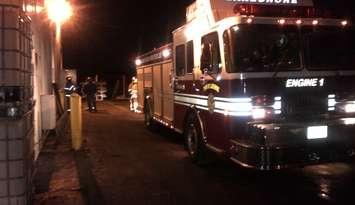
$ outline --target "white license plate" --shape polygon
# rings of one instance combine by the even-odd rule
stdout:
[[[328,126],[311,126],[313,127],[308,127],[307,130],[307,139],[311,140],[316,139],[324,139],[328,137]]]

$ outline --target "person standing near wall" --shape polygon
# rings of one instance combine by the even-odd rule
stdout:
[[[83,91],[86,96],[89,110],[91,112],[95,112],[97,111],[96,106],[96,99],[97,87],[93,80],[89,77],[85,86],[84,87]]]
[[[70,111],[70,96],[75,92],[76,88],[76,87],[72,81],[72,77],[71,76],[67,76],[66,78],[66,82],[64,90],[65,94],[65,105],[66,103],[65,107]]]

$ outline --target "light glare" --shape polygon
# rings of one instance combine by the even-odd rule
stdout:
[[[137,60],[135,62],[136,66],[140,66],[142,63],[143,62],[139,59],[135,59]]]
[[[164,49],[162,53],[163,57],[166,58],[170,57],[171,53],[170,49]]]
[[[277,21],[279,22],[278,23],[282,25],[285,24],[286,20],[285,19],[281,19]]]
[[[341,120],[343,121],[345,125],[354,125],[355,123],[355,118],[345,118]]]
[[[345,26],[349,23],[345,20],[341,22],[342,26]]]
[[[62,24],[72,16],[73,12],[72,8],[69,2],[65,0],[45,0],[45,6],[47,10],[48,14],[48,18],[57,24]]]
[[[355,111],[355,104],[348,104],[346,105],[345,106],[345,112],[348,113],[354,113]]]
[[[328,137],[328,126],[315,126],[313,127],[308,127],[307,132],[307,138],[311,140],[316,139],[323,139]]]
[[[234,26],[233,29],[235,32],[239,30],[240,29],[239,26]]]
[[[253,119],[261,119],[265,118],[266,114],[266,110],[264,109],[253,109],[252,111],[252,115]]]

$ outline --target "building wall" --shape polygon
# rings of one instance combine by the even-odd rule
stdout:
[[[49,128],[48,127],[48,119],[57,119],[59,116],[52,117],[47,115],[56,115],[56,110],[55,101],[53,101],[54,97],[53,83],[57,84],[58,88],[62,89],[64,86],[65,72],[62,67],[62,60],[61,43],[56,32],[56,27],[47,20],[46,19],[46,15],[42,13],[38,14],[34,13],[30,15],[32,20],[31,24],[33,48],[32,52],[33,74],[34,96],[35,103],[34,114],[34,118],[35,134],[34,138],[35,148],[35,156],[37,157],[43,144],[45,136]],[[49,127],[53,128],[53,125]]]
[[[53,93],[52,89],[53,75],[54,66],[52,61],[53,51],[53,42],[54,34],[51,30],[46,23],[42,22],[40,16],[32,16],[32,22],[31,26],[33,47],[32,53],[33,75],[34,94],[33,99],[35,100],[34,117],[34,124],[35,128],[34,137],[35,155],[37,158],[44,139],[44,133],[42,129],[42,107],[41,96],[46,95],[52,95]]]
[[[6,40],[6,45],[0,45],[1,49],[7,49],[2,51],[6,54],[1,56],[0,62],[15,62],[10,65],[22,66],[20,69],[26,69],[23,73],[28,73],[28,67],[32,74],[31,82],[24,85],[31,88],[32,92],[27,92],[34,103],[34,150],[36,158],[39,153],[48,129],[47,115],[56,115],[55,101],[53,101],[54,93],[52,84],[55,82],[60,89],[64,88],[65,80],[65,72],[62,67],[62,55],[60,37],[56,31],[56,27],[47,18],[45,12],[39,13],[27,10],[26,13],[31,19],[30,26],[31,39],[28,52],[32,62],[27,66],[23,68],[22,58],[20,55],[19,60],[7,54],[15,53],[11,49],[17,49],[17,45],[21,50],[22,43],[21,39],[17,40],[17,36],[14,36],[10,44],[8,40],[8,32],[17,32],[8,29],[4,32]],[[23,86],[22,75],[27,75],[21,73],[11,70],[5,65],[1,67],[0,74],[3,79],[0,86]],[[18,8],[27,8],[27,5],[44,7],[43,0],[0,0],[0,5],[11,5]],[[13,19],[13,22],[5,22],[6,24],[13,23],[15,28],[18,13],[13,13],[14,17],[11,16],[6,19]],[[8,49],[8,44],[13,47]],[[43,116],[47,118],[44,121],[42,118]],[[54,116],[55,120],[60,116]],[[16,76],[21,74],[21,78]],[[47,97],[52,95],[52,99]],[[45,127],[43,123],[47,123]]]

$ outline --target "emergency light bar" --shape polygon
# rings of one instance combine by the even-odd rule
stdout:
[[[301,6],[312,7],[313,5],[313,1],[311,0],[225,0],[228,2],[232,2],[237,4],[241,4],[258,5],[269,5],[286,6]]]
[[[315,8],[313,7],[307,7],[301,6],[297,7],[293,6],[274,6],[256,5],[252,5],[238,4],[234,6],[234,13],[238,15],[258,16],[269,17],[287,17],[292,18],[296,17],[301,18],[340,18],[344,17],[344,13],[343,13],[339,15],[335,13],[328,10]]]
[[[313,1],[311,0],[226,0],[224,1],[229,2],[234,5],[234,13],[238,15],[248,15],[268,17],[287,17],[294,18],[292,17],[307,18],[313,18],[317,17],[322,18],[340,18],[344,17],[344,12],[337,12],[326,10],[324,9],[314,8]]]

